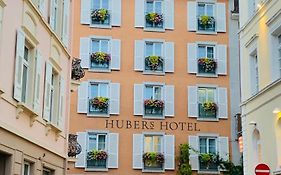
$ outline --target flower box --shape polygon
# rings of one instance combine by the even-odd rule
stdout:
[[[91,13],[91,17],[93,22],[98,22],[103,24],[109,17],[109,11],[106,9],[95,9],[97,10],[93,10]]]
[[[198,20],[198,28],[199,30],[210,31],[215,31],[215,21],[214,17],[209,16],[205,15],[203,15],[199,17]]]
[[[88,151],[87,160],[87,168],[106,168],[106,161],[108,157],[108,156],[107,152],[106,152],[102,150],[94,150],[96,149],[93,150],[89,152]]]
[[[164,103],[162,100],[156,100],[148,99],[144,101],[145,113],[147,115],[163,115]]]
[[[201,153],[199,154],[200,170],[215,171],[217,171],[220,164],[220,160],[221,162],[219,155],[210,153]]]
[[[143,154],[143,158],[144,168],[147,169],[154,169],[161,170],[163,167],[164,159],[164,155],[162,153],[152,152],[147,152]]]
[[[149,56],[145,58],[145,68],[146,70],[157,71],[163,71],[163,58],[159,56]]]
[[[198,73],[206,73],[215,74],[217,66],[217,62],[213,59],[209,58],[199,58],[198,61]]]
[[[218,107],[217,107],[216,103],[212,102],[207,102],[200,104],[200,103],[198,104],[199,112],[199,117],[202,118],[216,118],[216,115]]]
[[[90,99],[89,104],[90,102],[90,104],[94,109],[95,110],[98,112],[107,112],[109,103],[109,98],[103,97],[95,97],[94,99]]]
[[[158,25],[163,23],[163,15],[161,14],[156,13],[152,12],[153,13],[147,13],[145,17],[147,23],[152,24]]]

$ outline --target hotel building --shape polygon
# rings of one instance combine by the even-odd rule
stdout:
[[[242,115],[243,143],[244,173],[248,175],[254,175],[256,166],[261,163],[267,164],[271,170],[269,174],[281,174],[281,112],[281,98],[280,96],[281,82],[281,0],[250,0],[246,1],[242,0],[240,3],[240,42],[241,74],[242,105]]]
[[[71,5],[69,0],[0,0],[0,63],[1,67],[0,84],[0,175],[61,175],[66,173],[67,146],[70,96],[70,85],[71,59],[69,46],[70,22],[69,18]]]
[[[229,39],[228,26],[233,5],[228,5],[234,1],[219,0],[79,0],[72,2],[73,16],[73,23],[72,52],[73,56],[81,58],[81,64],[86,73],[77,92],[71,94],[70,121],[70,133],[79,135],[77,139],[82,148],[82,152],[78,155],[76,163],[69,163],[67,174],[118,174],[122,175],[143,174],[175,174],[177,169],[180,144],[187,143],[195,150],[190,152],[190,162],[194,174],[207,173],[220,174],[220,169],[215,166],[207,167],[202,164],[199,157],[199,153],[218,153],[225,161],[229,158],[232,142],[236,142],[236,138],[231,138],[231,114],[229,70],[239,65],[229,65]],[[158,153],[164,157],[164,163],[148,164],[143,161],[143,154],[152,152]],[[94,152],[108,155],[98,160],[93,158]],[[215,106],[211,111],[202,105],[207,104]],[[233,59],[239,59],[234,55]]]

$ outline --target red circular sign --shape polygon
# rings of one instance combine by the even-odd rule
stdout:
[[[268,165],[264,164],[260,164],[256,166],[255,171],[256,175],[270,175],[270,167],[269,169]]]

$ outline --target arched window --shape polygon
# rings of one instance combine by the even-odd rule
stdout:
[[[260,133],[256,128],[253,132],[253,150],[254,156],[253,154],[254,160],[257,164],[262,162],[261,146]]]

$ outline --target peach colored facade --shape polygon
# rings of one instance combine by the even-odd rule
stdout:
[[[0,0],[1,13],[0,62],[1,67],[0,84],[0,155],[1,159],[0,168],[0,174],[7,175],[32,174],[36,175],[43,174],[61,175],[65,173],[67,150],[69,105],[70,83],[70,78],[71,64],[70,53],[67,46],[67,42],[63,43],[62,36],[67,33],[62,32],[63,6],[62,1],[58,4],[57,18],[54,18],[56,27],[54,28],[48,24],[48,19],[52,16],[50,13],[50,5],[48,1],[14,0]],[[49,80],[46,79],[49,75],[59,78],[53,81],[57,83],[53,88],[52,92],[57,93],[58,97],[50,96],[49,92],[45,86]],[[54,103],[58,104],[49,115],[46,114],[48,101],[45,97],[50,97]],[[50,72],[46,71],[45,67],[51,67]]]
[[[228,40],[228,1],[224,0],[204,1],[178,0],[162,1],[171,5],[164,7],[172,16],[169,27],[160,31],[153,31],[144,27],[135,27],[137,22],[136,12],[139,7],[136,3],[148,1],[132,0],[119,0],[110,8],[121,7],[118,14],[115,9],[111,9],[114,16],[120,14],[119,23],[115,26],[100,27],[90,24],[81,24],[82,9],[86,10],[81,3],[90,3],[91,1],[73,1],[72,7],[73,11],[73,23],[72,52],[74,57],[79,57],[83,60],[86,56],[81,51],[86,48],[81,46],[82,38],[101,39],[120,40],[120,67],[114,67],[115,70],[99,71],[86,68],[86,76],[81,80],[80,91],[88,80],[90,85],[86,83],[84,91],[88,91],[87,87],[91,86],[91,82],[109,81],[114,84],[119,83],[120,92],[115,91],[120,97],[115,114],[103,115],[92,115],[87,111],[80,111],[78,101],[83,100],[78,97],[80,92],[72,93],[70,111],[70,133],[77,134],[80,141],[79,134],[86,133],[80,143],[82,147],[82,152],[78,157],[76,164],[69,163],[67,174],[115,174],[126,175],[147,173],[144,174],[176,174],[178,167],[179,145],[185,143],[198,146],[194,149],[199,150],[199,143],[189,143],[189,140],[208,137],[217,138],[217,145],[221,144],[219,138],[225,139],[225,147],[219,149],[228,153],[231,137],[229,89],[228,62],[227,50]],[[136,111],[136,84],[143,84],[149,82],[156,84],[164,84],[173,89],[171,92],[172,96],[169,107],[173,108],[166,117],[159,119],[142,117]],[[165,136],[169,135],[172,146],[169,151],[172,157],[169,167],[155,172],[144,169],[140,159],[135,160],[134,153],[137,149],[138,138],[146,135],[156,133]],[[173,61],[169,63],[174,65],[169,72],[159,73],[147,73],[143,70],[137,70],[135,54],[139,48],[135,46],[136,40],[148,40],[173,43]],[[88,135],[92,133],[100,133],[115,134],[117,146],[115,152],[116,159],[113,164],[102,169],[87,168],[86,156],[88,149]],[[219,106],[220,110],[225,109],[225,114],[220,113],[215,119],[204,119],[191,115],[190,103],[194,100],[197,108],[197,98],[188,101],[192,86],[197,90],[201,87],[209,87],[226,92],[219,100],[225,106]],[[197,45],[214,45],[219,53],[221,48],[226,60],[218,63],[218,67],[225,69],[210,76],[201,75],[197,72],[192,71],[192,67],[197,67],[197,60],[193,66],[188,65],[189,61],[188,55],[196,54],[196,51],[188,49],[191,44]],[[198,31],[196,21],[196,10],[200,3],[208,3],[226,10],[220,15],[215,15],[219,26],[222,21],[222,31],[217,30],[210,32]],[[211,173],[207,170],[199,169],[198,155],[192,153],[191,163],[193,167],[193,173]],[[108,159],[112,160],[110,152]],[[90,51],[86,57],[90,58]],[[191,26],[196,25],[194,30]],[[113,62],[116,57],[112,56]],[[220,174],[218,170],[214,173]],[[168,27],[168,21],[165,26]],[[119,122],[117,127],[117,119]]]

